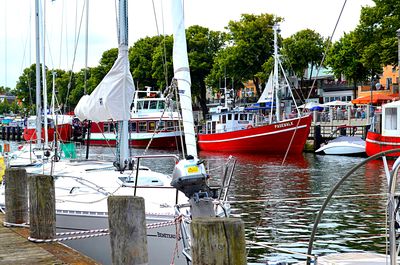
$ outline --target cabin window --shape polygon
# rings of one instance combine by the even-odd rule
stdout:
[[[165,125],[164,121],[159,121],[157,122],[158,130],[160,130],[160,131],[164,130]]]
[[[174,129],[174,125],[173,121],[167,121],[166,124],[167,127],[166,130],[171,131],[175,130]]]
[[[240,114],[240,120],[247,120],[247,115],[245,114]]]
[[[148,131],[154,131],[155,129],[155,122],[153,121],[149,122],[148,123]]]
[[[253,114],[249,114],[249,120],[250,122],[253,118]]]
[[[235,114],[234,118],[235,120],[239,120],[239,115],[237,114]]]
[[[225,124],[226,122],[226,115],[222,115],[221,118],[222,118],[221,123]]]
[[[147,130],[147,122],[139,122],[139,132],[146,132]]]
[[[142,101],[137,101],[137,109],[139,110],[143,109],[144,105],[144,102]]]
[[[163,101],[159,101],[158,104],[158,109],[164,109],[165,107],[165,102]]]
[[[150,109],[157,109],[157,101],[150,101]]]
[[[110,123],[107,122],[103,123],[103,131],[107,133],[113,132],[114,130],[114,123],[110,122],[108,122]]]
[[[105,132],[109,132],[109,123],[103,123],[103,131]]]
[[[137,128],[136,122],[130,122],[130,132],[136,132]]]
[[[385,128],[383,129],[390,130],[397,130],[397,108],[385,108]]]
[[[232,120],[232,114],[228,114],[228,118],[227,116],[228,120]]]
[[[149,102],[148,101],[144,101],[143,104],[143,109],[146,110],[149,108]]]

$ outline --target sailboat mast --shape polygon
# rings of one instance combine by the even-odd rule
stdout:
[[[119,0],[119,32],[118,36],[119,46],[119,53],[123,54],[122,58],[123,57],[125,61],[124,68],[125,74],[129,73],[128,48],[128,14],[127,0]],[[128,120],[122,120],[118,122],[118,135],[120,136],[118,146],[118,150],[117,159],[121,171],[124,168],[129,156],[128,129]],[[122,100],[123,110],[127,108],[125,99]],[[126,90],[127,83],[125,77],[123,80],[123,86]],[[123,93],[122,96],[126,96]]]
[[[47,109],[48,105],[47,96],[47,87],[45,63],[45,25],[46,7],[46,3],[43,3],[42,27],[42,54],[43,58],[42,69],[43,91],[43,102],[44,122],[44,139],[45,147],[49,146],[48,145],[48,130]]]
[[[275,115],[278,122],[281,120],[280,117],[281,110],[280,109],[280,102],[279,93],[280,89],[279,88],[279,61],[277,37],[277,33],[279,29],[279,27],[276,23],[273,27],[274,33],[274,82],[274,87],[276,103],[276,110]]]
[[[181,105],[186,148],[186,154],[197,158],[197,149],[194,128],[194,124],[192,108],[191,89],[191,80],[190,75],[185,32],[182,0],[172,0],[172,6],[173,32],[174,40],[173,53],[174,78],[177,80]]]
[[[41,95],[40,62],[40,41],[39,20],[39,0],[35,0],[35,21],[36,43],[36,116],[37,114],[36,125],[37,144],[40,148],[41,144],[41,114],[40,116],[41,110]]]

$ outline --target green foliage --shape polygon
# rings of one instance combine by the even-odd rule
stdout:
[[[362,58],[358,48],[357,47],[356,38],[354,33],[350,33],[344,35],[338,42],[334,43],[328,53],[326,60],[326,64],[329,65],[337,78],[341,78],[342,75],[346,76],[347,80],[352,81],[356,84],[359,81],[365,80],[365,79],[368,74],[368,69],[365,68],[362,62]]]
[[[206,104],[206,86],[205,79],[210,73],[211,69],[210,65],[212,65],[215,55],[224,43],[225,38],[225,34],[217,31],[211,31],[207,28],[196,25],[188,28],[186,32],[188,55],[190,67],[192,87],[191,85],[192,95],[198,98],[204,114],[208,112]]]
[[[24,69],[22,74],[17,82],[15,92],[17,98],[21,100],[24,107],[27,107],[33,104],[35,104],[36,100],[36,92],[35,94],[36,88],[36,64],[34,64],[27,68]]]
[[[381,67],[389,64],[394,65],[398,64],[396,31],[400,28],[400,1],[378,0],[374,0],[376,6],[366,7],[362,8],[359,24],[354,32],[356,41],[356,46],[361,55],[361,61],[364,67],[369,70],[372,75],[383,72]]]
[[[227,28],[229,36],[229,41],[223,49],[216,56],[211,73],[207,79],[208,84],[215,86],[226,76],[233,79],[242,81],[253,80],[259,95],[260,91],[258,84],[261,82],[259,73],[262,72],[262,65],[270,58],[273,53],[273,33],[272,26],[283,19],[270,14],[253,15],[255,14],[242,14],[240,21],[230,21]]]
[[[170,35],[163,37],[158,46],[154,50],[154,52],[151,67],[151,76],[156,82],[156,87],[160,90],[164,90],[170,83],[173,76],[172,48],[173,46],[173,37]]]
[[[153,77],[153,65],[154,55],[156,50],[163,42],[163,36],[155,36],[153,37],[148,37],[140,39],[130,48],[129,53],[130,68],[134,79],[139,88],[143,88],[146,86],[157,87],[157,79]]]
[[[298,32],[283,41],[282,54],[284,58],[285,63],[289,66],[289,69],[292,69],[297,76],[303,78],[305,70],[311,66],[311,70],[315,66],[319,66],[323,56],[324,50],[324,40],[322,36],[318,33],[314,31],[309,29],[305,29]],[[312,73],[310,73],[310,80]]]

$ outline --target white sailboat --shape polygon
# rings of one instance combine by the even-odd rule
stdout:
[[[54,163],[50,160],[35,160],[38,166],[26,168],[29,174],[52,174],[55,178],[56,200],[56,213],[57,227],[59,232],[97,231],[108,227],[107,208],[107,198],[111,195],[132,195],[144,197],[145,202],[149,257],[149,264],[164,264],[174,259],[174,264],[186,264],[191,257],[187,249],[182,256],[181,237],[177,231],[178,224],[176,220],[177,215],[188,219],[176,208],[177,204],[181,206],[188,201],[184,194],[171,186],[171,176],[155,172],[146,167],[140,166],[139,161],[148,158],[159,159],[163,157],[171,157],[177,165],[174,174],[180,180],[173,182],[175,186],[188,195],[192,195],[199,190],[203,191],[208,188],[205,182],[207,174],[203,164],[198,160],[193,123],[191,104],[189,67],[187,56],[182,4],[180,0],[172,0],[175,24],[174,61],[175,79],[179,88],[184,122],[188,158],[178,163],[178,157],[173,155],[147,156],[136,157],[136,167],[128,153],[128,128],[129,110],[134,91],[134,84],[129,69],[127,28],[121,27],[119,34],[119,54],[114,66],[90,96],[84,96],[80,101],[75,112],[80,119],[90,119],[96,121],[104,121],[110,119],[118,121],[119,129],[118,133],[120,141],[117,147],[118,153],[116,162],[95,160],[64,160]],[[92,233],[77,240],[67,240],[66,244],[104,264],[111,264],[111,253],[109,237],[103,233]],[[119,0],[119,25],[127,26],[127,0]],[[198,184],[187,189],[178,181],[187,177]],[[185,243],[185,247],[190,249],[190,241],[186,232],[182,239]],[[215,214],[212,201],[208,200],[209,209]],[[0,207],[4,207],[4,194],[0,199]],[[193,174],[187,171],[188,167],[195,169]],[[181,224],[183,228],[187,224]]]

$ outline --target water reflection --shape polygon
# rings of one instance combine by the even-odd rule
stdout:
[[[332,187],[354,166],[364,158],[332,156],[317,156],[313,154],[305,154],[296,158],[289,158],[282,164],[282,157],[277,157],[253,155],[235,155],[238,161],[229,199],[232,203],[234,216],[241,217],[245,221],[247,239],[270,244],[275,247],[303,253],[307,252],[308,241],[313,223],[323,201],[322,197],[326,196]],[[372,196],[368,198],[367,194],[377,194],[386,192],[386,182],[381,161],[372,161],[359,169],[346,181],[336,194],[341,197],[332,200],[326,210],[319,228],[314,247],[314,253],[321,255],[337,252],[360,251],[378,251],[384,254],[385,248],[385,239],[381,236],[385,231],[385,202],[383,197]],[[255,247],[249,253],[249,261],[254,262],[284,260],[288,262],[295,262],[306,258],[302,256],[278,253],[262,247]],[[200,153],[201,156],[215,159],[224,155],[209,153]]]
[[[283,163],[283,157],[279,156],[243,154],[236,154],[237,164],[229,195],[232,206],[233,216],[242,218],[245,222],[246,234],[247,239],[267,243],[275,247],[303,253],[307,251],[308,241],[313,223],[323,201],[322,197],[326,196],[330,190],[349,170],[364,159],[355,157],[325,156],[310,154],[304,154],[298,157],[289,157]],[[343,197],[334,198],[328,206],[321,222],[314,247],[314,253],[321,255],[334,252],[363,251],[385,252],[385,238],[381,236],[385,231],[385,209],[386,203],[384,197],[365,195],[385,193],[387,189],[387,181],[383,171],[382,160],[376,160],[368,163],[357,171],[345,182],[336,195]],[[249,261],[256,262],[282,260],[293,262],[304,260],[304,256],[285,254],[262,247],[253,247],[249,253]],[[170,160],[164,160],[155,161],[142,161],[143,165],[149,166],[154,170],[171,173],[174,163]],[[216,165],[229,156],[225,154],[201,152],[199,157],[214,160]],[[91,148],[92,155],[108,153],[104,148]],[[171,151],[149,150],[148,154],[165,154]],[[143,154],[143,150],[133,150],[132,156]],[[219,171],[215,176],[217,178],[221,175]],[[110,150],[109,155],[111,160],[113,156]],[[357,197],[349,195],[363,195]]]

